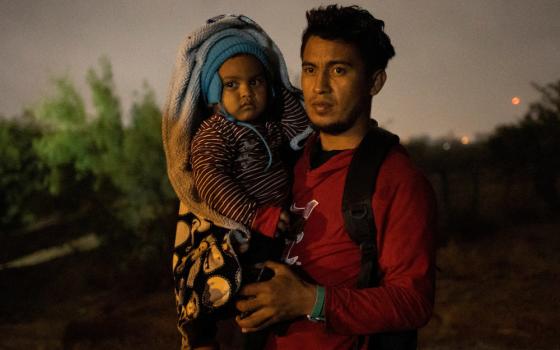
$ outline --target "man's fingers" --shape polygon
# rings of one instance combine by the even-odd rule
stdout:
[[[246,332],[251,332],[259,330],[264,328],[273,323],[273,315],[269,309],[263,308],[250,314],[243,318],[239,316],[236,317],[236,321],[240,328]]]
[[[279,272],[283,272],[287,270],[288,268],[283,264],[268,260],[264,264],[265,267],[269,268],[274,271],[274,275],[278,275]]]
[[[251,299],[238,300],[235,304],[236,307],[240,312],[245,313],[249,313],[254,311],[258,309],[261,305],[261,303],[255,298],[249,298]]]
[[[244,333],[249,333],[259,331],[264,329],[270,326],[275,323],[274,322],[273,319],[270,319],[266,321],[259,326],[254,328],[243,328],[242,326],[241,331]]]
[[[238,295],[249,297],[254,297],[258,294],[263,290],[263,286],[261,285],[265,282],[255,282],[246,285],[242,287],[238,293]]]

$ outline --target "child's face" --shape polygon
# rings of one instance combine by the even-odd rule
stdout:
[[[227,112],[233,116],[236,120],[241,121],[248,122],[257,120],[266,108],[267,100],[267,83],[263,67],[259,60],[251,55],[243,54],[231,58],[225,61],[219,69],[218,73],[222,81],[223,88],[222,93],[222,103]]]

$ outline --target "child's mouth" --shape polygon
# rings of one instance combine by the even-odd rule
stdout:
[[[250,109],[254,109],[255,107],[253,103],[245,103],[241,105],[241,109],[244,110]]]

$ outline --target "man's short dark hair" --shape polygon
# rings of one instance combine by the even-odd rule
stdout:
[[[309,10],[306,14],[308,25],[303,33],[300,54],[302,58],[307,40],[312,36],[317,36],[326,40],[338,40],[355,45],[359,51],[369,72],[373,73],[377,70],[382,69],[386,69],[388,61],[396,54],[390,40],[390,39],[384,31],[384,21],[375,18],[370,12],[357,6],[344,7],[335,4]]]

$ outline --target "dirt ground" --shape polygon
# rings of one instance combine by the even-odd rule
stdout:
[[[438,349],[560,349],[560,253],[560,222],[503,229],[489,237],[466,243],[450,242],[438,251],[438,265],[441,270],[438,275],[436,308],[431,322],[420,331],[419,349]],[[129,283],[127,288],[112,288],[115,281],[107,282],[101,279],[103,269],[111,268],[96,260],[96,254],[61,259],[38,267],[16,270],[0,271],[0,349],[54,350],[59,349],[178,349],[173,296],[169,285],[147,294],[134,291],[134,284]],[[83,281],[83,274],[97,271]],[[95,286],[85,291],[83,286]]]
[[[452,242],[438,252],[438,265],[441,270],[438,276],[435,312],[430,322],[421,332],[419,349],[560,349],[560,256],[558,252],[560,245],[560,224],[556,222],[502,230],[491,237],[483,238],[475,242],[459,244]]]

